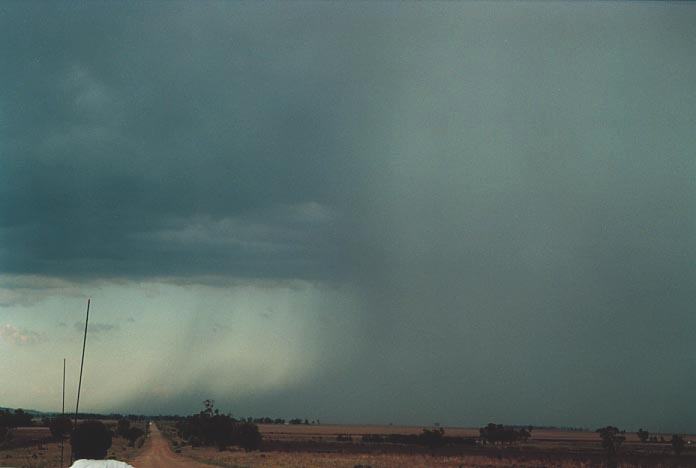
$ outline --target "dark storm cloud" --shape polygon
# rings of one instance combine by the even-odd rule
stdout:
[[[199,10],[183,4],[184,10],[117,5],[105,10],[65,4],[56,6],[38,5],[7,5],[3,31],[4,90],[2,94],[3,122],[2,264],[5,272],[61,275],[179,275],[212,273],[264,277],[315,276],[326,272],[318,262],[324,251],[332,207],[321,205],[337,166],[331,162],[341,155],[336,129],[345,112],[340,104],[349,83],[331,82],[340,72],[340,63],[309,64],[311,49],[300,31],[289,31],[281,42],[278,32],[255,36],[255,27],[232,11]],[[214,245],[205,233],[190,239],[175,235],[175,230],[217,230],[227,222],[229,232],[212,232],[209,236],[235,237],[236,225],[256,224],[257,232],[246,229],[236,244]],[[269,24],[291,26],[271,17]]]
[[[695,301],[694,184],[696,40],[692,26],[696,13],[692,5],[515,3],[415,4],[221,4],[89,5],[4,4],[0,36],[3,86],[1,90],[0,263],[4,272],[73,277],[212,277],[341,279],[356,290],[363,306],[351,319],[361,324],[359,336],[330,335],[325,342],[353,340],[357,357],[339,367],[326,364],[315,380],[284,392],[231,403],[283,415],[302,414],[376,422],[529,423],[569,425],[640,424],[687,430],[696,416],[688,389],[696,385],[691,306]],[[173,395],[167,407],[187,412],[193,396]]]

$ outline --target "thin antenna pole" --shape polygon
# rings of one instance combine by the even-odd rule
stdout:
[[[66,360],[64,357],[63,364],[63,376],[62,397],[62,413],[60,414],[64,415],[65,413],[65,386],[66,366]]]
[[[87,331],[89,316],[90,303],[91,299],[88,299],[87,305],[87,309],[85,326],[81,362],[77,395],[76,407],[74,421],[74,431],[77,427],[77,424],[79,407],[80,395],[84,361],[86,343]]]
[[[64,418],[65,410],[65,386],[66,364],[66,360],[64,357],[63,362],[63,373],[62,396],[62,410],[61,414]],[[64,450],[64,435],[61,434],[61,449],[60,468],[63,468]]]

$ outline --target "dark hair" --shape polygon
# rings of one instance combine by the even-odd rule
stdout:
[[[73,432],[71,438],[72,449],[75,459],[102,459],[106,458],[107,452],[112,444],[112,434],[101,421],[89,420],[80,424]]]

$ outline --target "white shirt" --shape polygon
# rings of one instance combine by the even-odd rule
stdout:
[[[70,468],[134,468],[133,466],[123,462],[115,460],[105,460],[83,459],[79,459],[72,464]]]

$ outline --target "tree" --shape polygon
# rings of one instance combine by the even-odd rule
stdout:
[[[596,430],[599,434],[602,440],[602,446],[606,451],[609,467],[615,467],[616,465],[615,457],[620,447],[625,440],[624,431],[620,431],[617,427],[611,426],[607,426]]]
[[[685,446],[685,440],[680,436],[676,434],[674,434],[671,439],[671,443],[673,450],[676,455],[680,455],[683,450]]]
[[[637,433],[637,435],[640,441],[644,443],[648,441],[650,435],[648,431],[646,431],[641,428],[640,428]]]
[[[624,436],[622,431],[617,428],[613,426],[608,426],[599,429],[595,432],[599,433],[602,440],[602,445],[605,449],[609,455],[613,455],[617,453],[619,448],[625,440],[625,436]]]
[[[137,439],[141,437],[145,434],[143,430],[138,427],[131,427],[126,430],[124,437],[129,441],[129,446],[134,446]]]
[[[54,418],[51,418],[46,421],[52,436],[57,439],[61,439],[71,434],[73,427],[72,422],[69,417],[65,416],[59,416]]]

